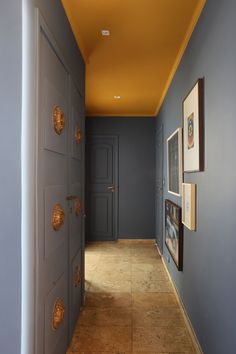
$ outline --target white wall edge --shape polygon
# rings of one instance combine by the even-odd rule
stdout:
[[[36,10],[31,0],[22,0],[22,116],[21,149],[21,164],[22,168],[21,173],[22,206],[21,225],[21,247],[22,269],[22,277],[21,281],[22,285],[21,296],[21,354],[35,354],[35,267],[36,213],[36,142],[37,116],[36,112],[37,102],[36,86],[37,70],[37,44]]]

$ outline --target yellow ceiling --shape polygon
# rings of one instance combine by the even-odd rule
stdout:
[[[86,62],[86,112],[88,116],[155,116],[159,110],[174,74],[205,3],[205,0],[61,0],[66,12],[76,39]],[[109,30],[111,35],[107,38],[101,35],[101,29]],[[113,96],[121,96],[117,101]]]

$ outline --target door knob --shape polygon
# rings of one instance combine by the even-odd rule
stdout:
[[[108,190],[112,192],[116,191],[115,190],[115,186],[114,185],[112,186],[108,186],[107,189]]]

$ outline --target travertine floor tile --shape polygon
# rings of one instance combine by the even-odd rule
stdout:
[[[102,263],[100,262],[97,268],[96,269],[96,276],[97,278],[100,276],[106,277],[110,279],[116,278],[120,276],[123,278],[130,279],[131,277],[131,264],[128,262],[124,262],[118,261],[115,263],[116,262]]]
[[[178,307],[178,303],[174,294],[170,293],[137,293],[133,292],[132,295],[133,306],[136,307],[140,307],[144,309],[162,308],[165,307],[171,308],[174,307]]]
[[[102,254],[100,258],[99,265],[99,266],[104,264],[105,265],[109,263],[114,264],[121,262],[121,263],[125,263],[130,264],[131,262],[131,257],[128,255],[118,255]]]
[[[107,293],[114,292],[123,292],[128,293],[126,292],[131,292],[131,281],[126,279],[122,280],[122,278],[116,279],[102,279],[101,277],[99,281],[97,278],[90,284],[89,291],[92,292],[109,292]]]
[[[80,326],[88,326],[92,324],[95,326],[131,326],[132,324],[132,312],[131,308],[126,307],[125,309],[124,307],[118,308],[119,307],[111,308],[102,308],[86,307],[81,311],[80,318],[78,324]]]
[[[132,348],[131,337],[132,333],[131,327],[124,327],[114,326],[116,327],[108,326],[104,326],[100,327],[89,325],[91,326],[85,326],[77,327],[74,337],[72,341],[71,348],[72,353],[78,351],[86,351],[90,352],[99,351],[109,352],[110,353],[119,351],[123,352],[128,351],[132,352]]]
[[[184,327],[184,322],[181,311],[177,308],[167,308],[145,309],[141,307],[134,307],[132,311],[133,325],[135,327]]]
[[[104,308],[117,307],[131,307],[132,303],[132,298],[131,293],[96,293],[86,292],[85,306],[92,307]]]
[[[160,262],[161,260],[159,256],[156,252],[150,253],[141,253],[141,251],[139,255],[138,253],[131,254],[131,262],[134,263],[148,263],[152,264],[157,261],[157,262],[159,261]]]
[[[86,278],[86,292],[85,307],[82,311],[75,331],[73,339],[67,354],[195,354],[190,337],[185,326],[180,309],[169,280],[153,240],[123,240],[118,242],[97,242],[93,244],[89,244],[86,250],[85,264]]]
[[[107,352],[98,352],[96,351],[97,352],[92,351],[94,352],[82,351],[68,351],[67,354],[134,354],[131,352],[123,351]],[[157,354],[155,353],[146,353],[149,354]],[[159,354],[161,353],[156,353]],[[146,354],[145,352],[144,354]]]
[[[148,328],[139,327],[137,328],[133,328],[133,350],[139,353],[142,352],[149,352],[154,351],[168,353],[181,351],[185,352],[193,349],[190,338],[185,328],[184,327],[170,328],[152,327],[152,329]]]
[[[170,353],[164,352],[166,353],[154,352],[130,352],[124,351],[126,352],[121,351],[117,352],[97,352],[79,351],[68,351],[67,354],[193,354],[195,353],[191,351],[191,352],[188,351],[184,353]]]
[[[141,247],[139,248],[131,249],[131,257],[135,258],[136,257],[147,258],[145,257],[151,258],[160,259],[160,256],[156,250],[152,248],[150,248],[142,249]]]
[[[164,269],[163,270],[163,265],[158,264],[140,263],[135,263],[137,264],[132,264],[132,269],[131,267],[132,273],[132,278],[133,280],[146,281],[148,278],[150,282],[158,280],[164,280],[169,283],[169,279]]]
[[[101,249],[100,250],[100,254],[106,256],[106,255],[115,256],[130,256],[131,252],[131,250],[130,246],[124,243],[117,243],[112,244],[109,244],[104,247]]]
[[[156,273],[160,272],[165,274],[167,276],[165,271],[161,260],[157,260],[151,263],[139,262],[141,263],[135,262],[137,263],[132,263],[131,266],[132,273],[138,273],[142,272],[149,273]]]
[[[147,279],[139,279],[139,277],[133,277],[132,275],[132,292],[173,292],[173,290],[170,283],[167,281],[163,279],[159,279],[156,277],[147,277]]]

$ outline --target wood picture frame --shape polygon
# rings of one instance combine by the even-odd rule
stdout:
[[[182,222],[189,230],[194,231],[196,230],[196,184],[187,183],[183,183],[182,186]]]
[[[195,172],[204,170],[204,137],[203,124],[204,102],[204,81],[202,78],[197,80],[197,81],[186,97],[183,101],[183,138],[184,172]]]
[[[179,197],[182,193],[183,172],[182,165],[182,128],[178,128],[167,138],[167,184],[168,192]]]
[[[165,243],[168,250],[178,270],[182,272],[183,266],[183,228],[181,216],[181,207],[169,200],[167,198],[165,201]]]

